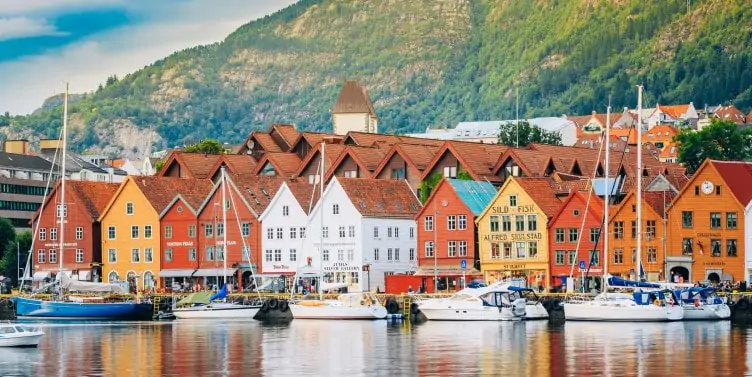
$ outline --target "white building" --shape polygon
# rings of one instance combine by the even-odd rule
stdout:
[[[323,194],[323,199],[317,203],[310,215],[307,234],[303,244],[301,259],[303,268],[324,272],[323,289],[347,287],[350,292],[384,290],[384,275],[408,272],[416,262],[416,227],[414,217],[420,210],[420,202],[404,180],[378,180],[335,177],[330,182]]]
[[[750,200],[750,203],[746,206],[744,218],[745,230],[744,235],[745,255],[747,274],[746,280],[748,283],[748,287],[752,279],[752,200]]]
[[[502,120],[498,121],[459,122],[454,129],[434,129],[428,128],[425,133],[408,135],[408,136],[443,140],[452,140],[491,143],[497,143],[500,127],[506,123],[516,124],[517,120]],[[562,145],[567,146],[574,145],[577,140],[577,127],[574,122],[563,117],[543,117],[523,120],[532,125],[551,132],[558,132],[562,138]]]
[[[261,269],[265,274],[280,275],[294,275],[298,267],[306,263],[301,258],[309,211],[311,201],[318,198],[318,192],[316,198],[312,197],[314,186],[306,182],[294,181],[288,181],[283,183],[267,207],[259,218],[262,227],[261,240]]]

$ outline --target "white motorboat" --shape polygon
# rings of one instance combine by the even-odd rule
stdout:
[[[525,320],[547,319],[549,318],[549,314],[545,307],[541,303],[539,298],[532,289],[509,285],[507,289],[511,291],[515,291],[519,293],[524,300],[525,298],[526,309]]]
[[[716,288],[709,288],[695,287],[687,289],[674,291],[679,300],[684,311],[684,320],[722,320],[729,319],[731,315],[731,311],[725,299],[716,295]]]
[[[385,319],[388,313],[386,309],[373,294],[365,292],[361,293],[348,293],[340,295],[336,300],[300,300],[290,302],[289,307],[292,313],[294,319],[340,319],[363,320]]]
[[[0,324],[0,347],[37,347],[44,333],[40,330],[26,327],[8,322],[9,323]]]
[[[249,319],[253,319],[261,307],[261,305],[246,305],[220,302],[183,308],[177,308],[173,309],[173,313],[177,319],[227,319],[234,318],[238,319],[242,318]]]
[[[488,287],[472,288],[465,288],[449,298],[431,299],[416,302],[420,310],[428,320],[455,321],[509,321],[522,320],[526,315],[526,306],[525,299],[521,298],[519,293],[509,290],[507,284],[496,284]]]
[[[672,292],[667,290],[658,291],[636,291],[632,295],[624,293],[603,293],[590,300],[575,298],[564,303],[565,318],[569,321],[602,321],[649,322],[676,321],[684,319],[684,309],[676,303]]]

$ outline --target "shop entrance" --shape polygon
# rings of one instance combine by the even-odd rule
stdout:
[[[687,283],[690,282],[689,275],[689,271],[686,267],[678,266],[674,266],[670,271],[671,281],[675,283],[683,282]]]

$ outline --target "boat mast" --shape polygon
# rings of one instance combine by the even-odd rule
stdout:
[[[65,205],[66,183],[65,173],[67,142],[67,124],[68,102],[68,97],[69,85],[67,82],[64,97],[63,121],[62,144],[62,156],[60,170],[61,168],[61,190],[60,203],[56,207],[60,225],[59,226],[59,269],[60,283],[59,287],[61,297],[63,293],[63,289],[62,285],[63,281],[63,270],[64,248],[64,225]]]
[[[607,109],[607,121],[605,133],[605,139],[601,146],[605,145],[605,178],[606,186],[604,202],[605,204],[604,208],[603,229],[601,236],[603,239],[604,252],[603,253],[603,284],[602,289],[605,293],[608,284],[609,242],[609,218],[610,196],[612,188],[610,180],[610,146],[611,110],[610,97]]]
[[[317,286],[317,290],[319,294],[320,298],[323,293],[322,286],[324,276],[323,263],[323,236],[324,206],[323,198],[324,188],[324,172],[325,164],[324,166],[325,152],[325,142],[323,139],[321,144],[320,163],[320,186],[319,188],[320,192],[320,196],[319,200],[321,205],[319,214],[320,218],[320,247],[319,254],[321,273]]]
[[[636,198],[637,203],[636,207],[637,223],[636,236],[637,240],[636,253],[636,270],[637,280],[640,281],[642,277],[641,270],[641,266],[642,228],[642,140],[642,104],[643,86],[638,84],[638,100],[637,149],[637,178],[636,189],[637,193]]]
[[[228,256],[227,247],[228,246],[227,239],[227,220],[226,211],[227,207],[226,202],[226,181],[225,168],[223,165],[221,168],[221,183],[222,191],[221,195],[222,199],[222,211],[223,233],[223,247],[222,251],[223,255],[223,282],[226,287],[227,284],[227,254]]]

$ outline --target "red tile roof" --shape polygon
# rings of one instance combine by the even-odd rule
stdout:
[[[362,178],[370,178],[372,174],[384,157],[387,151],[383,149],[379,149],[374,147],[364,147],[351,145],[345,147],[329,169],[326,176],[327,181],[335,171],[348,157],[354,160],[357,165],[361,168],[363,174]]]
[[[364,146],[368,147],[376,145],[380,147],[383,146],[388,149],[389,148],[396,144],[406,144],[429,145],[439,147],[445,142],[441,140],[386,134],[376,134],[363,132],[349,131],[343,142],[347,144],[355,144],[359,146]]]
[[[345,81],[342,87],[337,101],[332,110],[332,114],[341,113],[367,113],[375,117],[376,115],[374,108],[366,89],[360,85],[357,81]]]
[[[445,142],[428,165],[424,172],[424,176],[428,174],[432,168],[441,158],[446,153],[451,153],[458,161],[463,169],[468,172],[473,179],[478,180],[487,180],[491,182],[500,182],[501,178],[493,174],[493,169],[500,156],[504,154],[510,147],[498,144],[488,144],[471,142],[455,141],[445,141]]]
[[[315,206],[318,201],[320,195],[319,186],[310,184],[307,182],[297,179],[298,180],[289,180],[285,182],[292,194],[301,206],[303,210],[306,214],[309,214],[311,209]]]
[[[232,182],[257,216],[261,215],[274,197],[281,186],[284,178],[273,176],[257,176],[247,175],[243,176],[235,174],[228,175],[228,180]]]
[[[746,119],[745,115],[737,108],[733,105],[729,105],[725,106],[722,106],[717,109],[713,115],[715,117],[721,120],[726,121],[732,121],[739,125],[744,124]]]
[[[300,134],[296,129],[294,125],[284,124],[274,124],[269,132],[274,132],[278,133],[287,145],[287,148],[291,147],[298,138]]]
[[[666,191],[650,191],[642,193],[642,197],[643,201],[655,211],[659,216],[663,216],[665,210],[667,210],[666,206],[671,203],[673,199],[678,195],[670,190]]]
[[[642,134],[643,142],[650,142],[654,144],[658,142],[662,142],[665,144],[670,143],[678,132],[677,129],[669,125],[657,125]]]
[[[436,154],[440,147],[428,145],[408,144],[394,144],[390,150],[386,154],[373,173],[375,177],[388,165],[390,160],[395,154],[399,154],[404,161],[422,174]]]
[[[168,170],[170,166],[177,163],[189,173],[189,178],[202,179],[208,178],[214,166],[223,155],[218,155],[199,153],[189,153],[173,150],[162,168],[156,175],[162,177]]]
[[[332,165],[347,146],[340,144],[326,144],[324,150],[324,167],[326,172],[328,172]],[[308,166],[312,161],[320,155],[321,143],[318,143],[311,149],[305,159],[301,163],[294,175],[299,176]]]
[[[554,191],[551,184],[552,180],[549,178],[512,177],[512,179],[524,190],[545,214],[550,218],[555,215],[562,203]]]
[[[265,152],[283,152],[282,148],[276,143],[270,134],[261,132],[252,132],[251,138],[257,142]]]
[[[297,154],[285,152],[271,152],[265,154],[258,163],[254,172],[256,174],[261,174],[265,164],[268,163],[273,167],[279,176],[287,178],[293,176],[299,167],[300,167],[301,161]]]
[[[748,205],[752,199],[752,162],[723,161],[711,160],[710,162],[719,174],[733,194],[737,199],[744,206]]]
[[[689,104],[682,105],[672,105],[670,106],[658,105],[657,109],[652,114],[659,110],[675,119],[681,119],[686,113],[689,109]]]
[[[116,183],[93,182],[85,181],[66,181],[66,185],[71,191],[75,192],[78,197],[87,209],[93,220],[98,219],[100,215],[105,209],[110,201],[117,191],[120,185]]]
[[[214,186],[211,180],[205,179],[190,179],[171,177],[153,177],[140,176],[136,177],[129,177],[138,187],[150,203],[157,213],[162,213],[177,195],[181,195],[194,209],[198,208]]]
[[[355,207],[364,217],[412,218],[422,209],[420,203],[405,180],[393,180],[389,179],[379,180],[356,178],[348,178],[336,177],[337,180]]]
[[[252,156],[248,155],[226,154],[220,157],[212,168],[208,176],[209,177],[214,177],[219,171],[222,166],[226,166],[228,173],[245,174],[254,174],[257,162]]]

